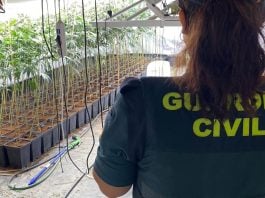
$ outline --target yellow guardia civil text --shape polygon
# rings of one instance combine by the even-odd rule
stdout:
[[[192,128],[193,134],[197,137],[203,138],[208,137],[216,137],[214,138],[222,137],[230,137],[241,136],[245,137],[252,136],[265,136],[265,128],[261,129],[260,127],[260,123],[265,121],[258,117],[253,117],[249,118],[245,117],[239,117],[232,120],[227,119],[223,121],[216,119],[211,119],[202,117],[197,119],[193,123]],[[192,94],[187,92],[185,93],[173,92],[169,92],[164,95],[162,99],[162,104],[163,108],[169,111],[178,111],[182,109],[193,112],[201,111],[201,108],[198,95],[192,96]],[[227,108],[229,109],[233,106],[236,110],[240,112],[245,111],[241,103],[242,102],[241,97],[237,94],[234,95],[234,100],[232,100],[232,96],[229,96],[227,100]],[[253,104],[257,110],[263,108],[261,109],[265,110],[265,93],[260,94],[256,93],[254,98],[255,104]]]

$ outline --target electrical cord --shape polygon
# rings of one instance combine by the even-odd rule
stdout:
[[[82,174],[81,176],[74,184],[65,196],[65,198],[68,198],[69,196],[78,184],[79,184],[86,174]],[[94,166],[93,165],[88,168],[90,169]]]
[[[100,115],[99,113],[93,120],[91,123],[92,123],[92,126],[96,121],[97,123],[98,118]],[[87,132],[86,130],[85,132],[78,136],[80,136],[80,138],[84,136]],[[102,112],[104,113],[109,111],[109,109],[108,109],[107,109]]]
[[[66,96],[67,94],[66,88],[68,87],[67,83],[66,70],[63,55],[62,45],[60,36],[58,35],[57,34],[56,40],[58,44],[61,55],[62,66],[63,70],[64,83],[63,90],[63,99],[64,105],[66,116],[66,132],[67,134],[70,130],[70,123],[68,111],[67,102]],[[70,160],[75,167],[82,173],[84,173],[76,164],[73,160],[71,156],[70,155],[68,146],[69,144],[68,138],[66,136],[67,150],[67,154]],[[61,126],[63,132],[63,125],[62,127]]]
[[[89,174],[89,170],[90,172],[88,161],[93,150],[95,145],[95,137],[94,132],[91,121],[91,117],[88,109],[87,102],[87,97],[88,83],[89,85],[88,78],[88,72],[87,55],[87,32],[85,16],[84,0],[82,0],[82,15],[83,25],[84,35],[85,59],[85,71],[86,81],[85,94],[84,98],[86,115],[88,115],[89,125],[91,130],[92,140],[92,145],[87,156],[86,162],[87,170],[87,174]]]
[[[45,174],[45,178],[44,176],[43,179],[39,180],[35,183],[34,184],[29,186],[21,187],[12,186],[11,183],[17,176],[33,169],[40,166],[54,158],[51,158],[41,163],[21,171],[13,176],[10,180],[8,184],[8,187],[13,190],[24,190],[35,187],[36,186],[45,181],[54,171],[57,166],[61,160],[58,160],[49,173]],[[91,122],[91,118],[88,111],[87,102],[84,103],[86,103],[86,110],[88,114],[90,126],[93,138],[93,144],[87,158],[87,173],[85,173],[75,164],[70,155],[68,145],[69,145],[68,138],[66,138],[67,146],[67,153],[71,161],[74,165],[82,174],[80,178],[70,190],[67,194],[66,197],[68,197],[72,191],[82,179],[89,171],[93,166],[93,165],[89,167],[88,165],[88,161],[89,157],[90,156],[95,144],[95,139]],[[100,100],[101,114],[101,118],[102,128],[103,126],[103,114],[102,110],[101,93],[101,81],[102,76],[100,56],[99,45],[99,39],[98,24],[97,26],[97,39],[99,58],[100,76],[99,80],[100,86]],[[50,48],[48,44],[47,39],[45,34],[44,17],[43,4],[44,6],[43,0],[41,1],[42,9],[42,30],[44,39],[49,52],[51,55],[52,59],[52,61],[54,57]],[[66,117],[67,121],[69,119],[68,110],[66,99],[66,89],[65,89],[67,86],[64,86],[63,92],[64,105],[66,113]],[[86,29],[84,13],[84,5],[83,0],[82,1],[83,19],[84,23],[85,41],[85,60],[87,59],[86,47]],[[63,56],[60,57],[62,58],[63,72],[65,85],[67,84],[65,66]],[[58,44],[60,49],[61,55],[63,54],[60,36],[58,34],[56,40]],[[57,125],[59,130],[58,118],[59,116],[58,110],[57,97],[56,99]],[[97,22],[97,15],[96,0],[95,1],[95,6],[96,20]],[[85,61],[86,68],[86,73],[87,81],[88,83],[87,68],[87,61]],[[70,121],[66,127],[67,132],[70,126]],[[55,80],[54,82],[54,89],[56,93],[56,91]],[[59,8],[59,19],[61,19],[60,10]],[[55,76],[54,69],[53,70],[53,76]],[[84,95],[86,96],[87,92],[87,85],[86,87],[86,94]],[[60,0],[59,1],[58,0],[60,9]],[[50,32],[50,27],[49,29],[49,34]],[[50,45],[51,43],[51,38],[50,40]],[[59,146],[59,151],[60,149],[60,144]],[[85,102],[86,101],[86,97],[85,98]]]
[[[12,190],[26,190],[34,187],[40,184],[45,181],[45,180],[49,178],[49,177],[54,171],[58,165],[60,161],[58,160],[55,165],[54,165],[49,173],[45,174],[45,177],[44,175],[43,179],[38,180],[38,181],[31,185],[27,186],[16,187],[15,185],[13,186],[12,187],[11,182],[20,174],[22,174],[28,171],[30,171],[27,169],[22,171],[14,175],[10,180],[8,184],[8,187]],[[29,169],[31,170],[33,169]]]
[[[83,173],[81,177],[76,181],[78,182],[75,182],[75,183],[68,192],[65,197],[65,198],[69,198],[68,197],[74,189],[76,187],[86,174],[87,173]]]
[[[54,158],[54,156],[42,162],[25,169],[21,171],[20,171],[11,177],[11,178],[8,183],[8,187],[12,190],[24,190],[34,187],[38,185],[44,181],[51,175],[54,170],[52,168],[52,171],[43,179],[30,186],[18,187],[14,186],[16,185],[11,185],[11,183],[14,179],[20,175],[36,168],[39,167],[44,164],[48,162]],[[55,169],[56,165],[56,163],[54,167]],[[58,160],[57,164],[59,162]]]
[[[74,184],[68,192],[65,197],[66,198],[69,196],[74,189],[79,183],[85,175],[84,173]],[[92,124],[97,121],[97,120],[99,116],[99,115],[94,119]],[[81,138],[88,132],[84,132],[84,133],[80,135],[80,139]],[[93,163],[89,168],[89,171],[94,165]],[[106,112],[109,111],[108,108],[107,110],[103,111],[104,114]]]
[[[66,74],[66,70],[63,55],[62,43],[61,40],[60,35],[57,35],[56,39],[60,52],[62,64],[63,72],[64,82],[65,86],[63,86],[63,94],[64,106],[66,114],[66,132],[67,134],[70,130],[70,123],[68,111],[66,96],[67,94],[66,87],[67,81]],[[69,142],[68,143],[68,138],[66,138],[67,150],[67,154],[69,158],[72,163],[76,168],[78,170],[83,174],[85,173],[85,172],[81,170],[73,160],[69,152],[68,146]],[[59,12],[59,21],[61,21],[61,11],[60,0],[58,0],[58,5],[59,9],[58,14]],[[62,129],[64,128],[62,127],[61,127]]]
[[[44,16],[44,0],[41,0],[41,5],[42,19],[42,32],[45,43],[48,50],[51,56],[51,58],[54,58],[53,54],[47,40],[45,33],[45,29]]]
[[[52,45],[51,34],[50,24],[49,11],[48,4],[48,0],[46,0],[47,10],[48,24],[50,25],[48,26],[49,38],[50,46],[49,46],[45,33],[44,12],[44,2],[45,1],[41,0],[42,19],[42,29],[43,37],[45,41],[45,43],[51,56],[52,63],[53,69],[52,67],[53,82],[53,86],[55,98],[55,102],[56,116],[56,122],[58,130],[58,131],[60,130],[59,125],[59,111],[58,106],[57,93],[55,77],[55,73],[54,60],[55,58],[53,54],[51,49]],[[60,161],[61,167],[62,173],[63,171],[63,166],[62,168],[61,158]],[[60,153],[60,140],[59,143],[59,149],[58,153]],[[60,133],[58,133],[58,139],[60,139]],[[55,15],[56,17],[56,12]]]
[[[18,172],[15,175],[11,174],[13,175],[11,179],[10,179],[8,183],[8,187],[12,190],[26,190],[34,187],[40,184],[46,180],[54,171],[56,167],[57,167],[60,162],[59,159],[50,171],[51,172],[47,173],[43,179],[39,180],[35,183],[33,185],[27,186],[16,187],[15,185],[11,185],[12,182],[17,176],[29,171],[41,166],[42,165],[52,160],[55,156],[52,157],[42,162],[30,167]],[[68,197],[73,190],[75,188],[85,175],[89,175],[86,173],[82,173],[82,178],[79,179],[71,188],[67,194],[66,197]],[[78,137],[82,138],[87,132],[85,132]],[[93,123],[96,122],[99,116],[99,115],[94,119]],[[89,168],[89,170],[93,167],[93,163]],[[64,157],[66,153],[64,155],[60,157],[60,159]],[[105,112],[109,111],[107,110],[103,111]],[[61,147],[64,148],[66,147]]]
[[[45,181],[54,171],[57,166],[58,166],[59,162],[61,163],[61,156],[60,158],[53,167],[49,173],[45,174],[45,178],[44,176],[43,179],[39,180],[35,183],[33,185],[21,187],[12,186],[11,183],[17,176],[33,169],[38,167],[51,160],[53,157],[39,164],[33,166],[29,168],[23,170],[19,172],[14,175],[13,176],[8,183],[8,187],[13,190],[24,190],[35,187],[36,186]],[[45,34],[44,15],[44,11],[43,7],[44,3],[43,0],[41,1],[42,13],[42,31],[45,42],[53,62],[54,56],[50,48]],[[69,194],[71,193],[71,192],[77,185],[81,180],[87,173],[85,173],[75,164],[70,155],[68,145],[69,145],[68,138],[66,138],[67,146],[67,151],[64,155],[67,153],[71,161],[76,168],[83,174],[82,176],[72,188],[70,189]],[[88,114],[90,123],[90,126],[93,138],[93,144],[87,158],[87,163],[88,165],[88,160],[89,156],[90,156],[95,144],[95,139],[91,122],[91,118],[88,111],[87,102],[86,105],[86,110]],[[64,101],[64,105],[66,112],[66,119],[68,120],[69,118],[67,105],[66,100],[66,92],[65,87],[67,87],[68,86],[64,86],[64,92],[63,96]],[[66,73],[64,61],[63,56],[61,56],[62,60],[63,69],[64,81],[66,85]],[[57,126],[59,131],[59,125],[58,121],[59,116],[58,109],[58,102],[56,97]],[[61,41],[60,37],[57,36],[56,40],[59,45],[60,50],[61,54],[63,54],[62,50]],[[54,77],[54,85],[55,95],[57,95],[56,92],[56,85]],[[102,117],[102,103],[101,106],[101,120],[103,120]],[[89,170],[93,167],[93,165],[89,167],[88,168],[88,172],[89,174]],[[85,21],[84,22],[84,27],[85,33],[86,35]],[[68,130],[70,126],[70,121],[67,127],[69,127],[65,130]],[[53,67],[53,76],[55,76],[55,72]],[[60,13],[60,9],[59,12],[59,18],[61,19]],[[59,153],[60,151],[60,141],[59,143]],[[101,75],[100,77],[100,86],[101,84]],[[51,38],[50,40],[50,44],[52,47],[51,42]],[[60,0],[59,1],[59,8],[60,6]],[[50,27],[49,29],[49,35],[50,33]],[[87,63],[86,65],[86,70],[87,68]],[[100,70],[100,75],[101,73],[101,68]],[[101,85],[100,87],[100,92],[101,90]],[[86,55],[85,60],[87,57]],[[55,11],[56,13],[56,8]],[[87,88],[86,91],[87,93]],[[86,37],[85,40],[86,41]],[[85,43],[86,46],[86,42]]]
[[[106,48],[105,52],[106,60],[107,74],[107,78],[109,78],[109,70],[108,61],[108,55],[107,57],[108,53],[107,42],[108,41],[107,26],[107,20],[111,18],[112,18],[113,13],[111,9],[110,2],[109,0],[109,10],[107,10],[108,17],[105,18],[104,23],[104,29],[105,35],[104,33],[105,41],[105,47],[106,45],[105,50]],[[107,84],[109,87],[109,79],[108,80]]]
[[[102,70],[100,50],[99,35],[98,17],[97,14],[98,16],[97,9],[97,0],[93,1],[95,2],[95,12],[96,22],[96,26],[97,44],[98,56],[99,72],[99,94],[100,100],[99,100],[100,102],[101,123],[103,129],[103,117],[102,108],[103,110],[102,105],[102,98],[101,100],[102,94]]]
[[[30,167],[18,172],[15,175],[11,174],[13,175],[11,179],[10,179],[8,183],[8,187],[12,190],[26,190],[34,187],[40,184],[46,180],[54,171],[56,167],[57,167],[60,162],[59,159],[57,162],[48,174],[41,180],[40,180],[32,185],[31,186],[27,186],[17,187],[15,185],[11,185],[12,182],[17,176],[29,171],[41,166],[42,165],[50,161],[54,158],[54,156],[42,162]],[[69,191],[66,196],[67,197],[70,195],[73,190],[87,173],[82,173],[82,175],[77,182],[73,185]],[[85,132],[78,137],[82,138],[87,132]],[[94,119],[93,123],[96,122],[99,116],[99,115]],[[89,170],[93,167],[93,163],[89,168]],[[64,157],[66,153],[60,158],[60,159]],[[108,111],[109,110],[105,110],[104,113]],[[66,147],[61,147],[64,148]],[[15,169],[14,171],[16,171]]]
[[[57,166],[60,162],[58,159],[66,154],[67,149],[72,150],[76,146],[80,144],[80,138],[76,137],[73,137],[73,141],[74,140],[69,146],[70,147],[65,148],[62,153],[58,154],[57,154],[51,158],[39,164],[22,171],[14,175],[10,180],[8,184],[8,187],[13,190],[25,190],[36,186],[45,181],[54,171]],[[46,162],[50,162],[44,167],[43,167],[41,171],[31,179],[27,186],[23,186],[17,187],[15,185],[11,185],[12,180],[18,176],[18,175],[33,169],[34,168],[38,167]],[[50,168],[51,166],[51,170]]]

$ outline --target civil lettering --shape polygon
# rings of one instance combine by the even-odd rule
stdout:
[[[199,119],[198,119],[194,122],[193,127],[193,131],[196,136],[201,137],[205,137],[209,136],[212,132],[212,130],[206,128],[205,130],[201,130],[201,129],[203,125],[206,126],[210,126],[211,124],[211,120],[205,118],[201,118]]]
[[[261,124],[260,118],[254,117],[256,118],[237,118],[233,120],[229,120],[221,121],[217,119],[211,120],[207,118],[200,118],[195,120],[193,124],[193,131],[194,135],[201,138],[212,137],[218,138],[221,137],[233,137],[240,136],[244,137],[255,136],[265,136],[265,129],[261,129]]]
[[[230,123],[230,121],[229,120],[225,120],[223,123],[224,128],[227,136],[230,137],[234,137],[236,134],[240,125],[242,120],[241,118],[237,118],[236,120],[235,118],[235,121]]]
[[[253,118],[252,121],[252,135],[255,136],[264,136],[265,134],[265,130],[259,129],[259,118]]]

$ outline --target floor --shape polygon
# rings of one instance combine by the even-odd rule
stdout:
[[[21,191],[14,191],[9,189],[7,185],[11,177],[10,175],[6,176],[3,175],[10,173],[0,169],[0,198],[61,198],[65,197],[75,183],[82,175],[82,174],[73,164],[70,160],[69,156],[65,155],[61,160],[61,167],[60,163],[55,170],[49,178],[45,181],[39,185],[33,188],[27,190]],[[80,130],[73,132],[81,138],[81,144],[70,152],[70,156],[74,162],[82,171],[86,171],[86,161],[88,153],[92,145],[93,140],[90,128],[88,124]],[[68,197],[71,198],[98,198],[105,197],[99,190],[91,174],[84,176],[80,182],[74,189]],[[99,137],[102,131],[101,122],[101,116],[99,115],[92,123],[93,129],[95,136],[96,143],[90,158],[89,159],[89,166],[94,162]],[[38,172],[39,172],[44,165],[33,170],[18,176],[12,183],[12,185],[14,184],[18,187],[27,185],[28,181]],[[58,147],[50,150],[40,161],[44,161],[59,151]],[[122,197],[125,198],[131,198],[131,191]],[[104,120],[106,112],[103,117]]]

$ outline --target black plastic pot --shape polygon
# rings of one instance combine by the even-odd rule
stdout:
[[[62,140],[67,137],[68,137],[68,136],[70,132],[70,119],[66,119],[64,120],[59,124],[60,126],[60,140]]]
[[[30,163],[30,141],[23,139],[19,139],[21,140],[16,140],[16,143],[12,142],[11,142],[6,145],[5,146],[7,153],[8,162],[10,167],[22,169],[21,168],[27,167]]]
[[[85,123],[85,110],[86,112],[85,108],[80,109],[77,113],[76,127],[78,128],[82,127]]]
[[[109,94],[107,94],[101,97],[102,111],[108,109],[109,105]],[[100,109],[99,110],[100,112]]]
[[[115,99],[117,95],[120,91],[120,86],[118,86],[115,90]]]
[[[0,145],[0,167],[4,167],[8,166],[8,160],[6,150],[4,146],[5,145]]]
[[[0,139],[0,167],[7,167],[8,165],[8,158],[5,146],[5,144],[7,144],[11,141],[13,141],[9,138],[1,136]]]
[[[109,94],[109,106],[112,106],[114,103],[116,96],[116,89],[113,89]]]
[[[92,105],[90,104],[88,105],[87,106],[87,110],[85,106],[85,124],[89,123],[91,120],[89,119],[92,119]]]
[[[52,146],[52,142],[53,128],[51,128],[45,132],[43,132],[41,140],[41,152],[44,153],[48,151]]]
[[[37,134],[35,138],[31,140],[29,141],[31,141],[30,150],[30,159],[32,162],[41,156],[42,152],[41,153],[41,148],[42,136],[39,134]]]
[[[69,118],[69,123],[70,121],[69,125],[70,124],[69,128],[69,132],[70,132],[74,131],[77,127],[77,113],[74,113],[70,115]]]
[[[54,146],[58,144],[60,140],[60,125],[57,125],[53,127],[52,132],[52,146]]]
[[[94,118],[99,114],[100,110],[99,104],[99,100],[98,99],[96,100],[93,102],[92,102],[91,106],[92,104],[92,120]]]

